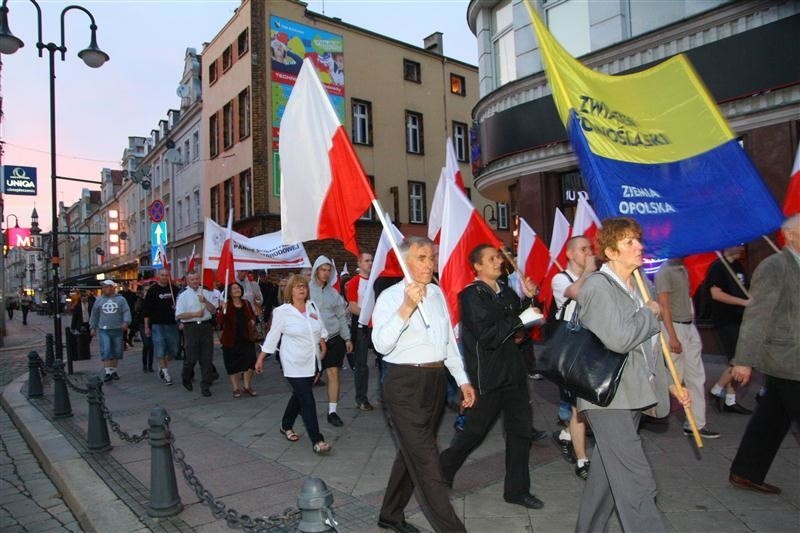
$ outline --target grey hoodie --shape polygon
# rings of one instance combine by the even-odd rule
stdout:
[[[349,322],[347,317],[346,308],[346,303],[340,294],[326,282],[325,286],[321,286],[316,276],[317,269],[321,266],[327,264],[332,266],[331,260],[322,254],[315,261],[312,268],[310,284],[310,297],[319,309],[325,328],[328,332],[328,338],[340,335],[345,342],[350,340]]]
[[[92,309],[90,320],[90,328],[93,330],[121,329],[123,324],[131,324],[131,312],[126,300],[123,296],[117,294],[110,297],[102,296],[97,299]]]

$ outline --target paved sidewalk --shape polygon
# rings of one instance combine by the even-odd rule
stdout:
[[[346,425],[337,429],[324,422],[327,405],[325,388],[315,388],[322,432],[334,448],[329,457],[314,455],[300,419],[294,428],[302,437],[298,443],[287,442],[277,431],[290,390],[274,361],[254,383],[259,397],[232,398],[226,375],[212,387],[213,397],[203,398],[195,381],[195,392],[185,391],[177,378],[173,387],[165,387],[154,374],[142,374],[138,344],[120,364],[121,379],[104,386],[107,405],[124,431],[137,434],[147,427],[149,409],[158,404],[168,409],[177,447],[182,448],[197,477],[214,496],[237,511],[254,516],[269,516],[294,506],[301,483],[309,475],[322,478],[334,492],[334,509],[343,531],[377,531],[375,524],[395,448],[379,407],[373,412],[360,412],[354,406],[352,371],[343,369],[339,413]],[[767,480],[785,489],[781,496],[767,496],[732,488],[727,481],[727,471],[749,417],[719,413],[709,411],[709,425],[723,434],[698,453],[680,431],[680,421],[673,417],[669,424],[643,429],[641,434],[660,488],[658,503],[674,531],[800,531],[800,438],[796,430],[787,437]],[[504,462],[502,427],[499,423],[457,476],[451,500],[470,531],[573,531],[582,484],[549,440],[534,445],[531,451],[533,490],[545,503],[544,510],[530,511],[502,502]],[[178,471],[178,486],[184,509],[178,516],[163,520],[150,519],[145,513],[150,475],[148,444],[128,445],[112,434],[113,449],[105,454],[88,454],[84,449],[87,407],[84,397],[71,392],[73,418],[51,422],[93,472],[116,497],[113,504],[123,504],[133,514],[126,530],[175,531],[222,531],[228,529],[224,521],[215,519],[208,507],[203,506]],[[554,431],[558,391],[548,382],[531,382],[535,426]],[[17,404],[17,410],[32,406],[27,418],[45,420],[51,407],[48,387],[45,399]],[[99,371],[98,360],[76,363],[76,383]],[[447,413],[440,429],[440,446],[446,446],[452,435],[453,413]],[[431,529],[413,500],[406,518],[417,526]],[[721,371],[723,359],[707,355],[707,373],[711,379]],[[751,408],[756,387],[750,386],[740,401]],[[68,501],[96,489],[85,485],[75,488]],[[224,368],[218,348],[214,360],[221,373]],[[173,379],[179,375],[180,361],[171,364]],[[373,399],[376,372],[371,371]],[[17,381],[16,393],[19,397],[23,381]],[[80,512],[81,522],[93,518]],[[611,531],[620,530],[615,520]]]
[[[64,502],[59,492],[49,479],[21,434],[6,413],[0,409],[0,531],[7,533],[17,532],[82,531],[74,516]],[[30,349],[38,349],[43,357],[44,335],[52,329],[52,317],[43,317],[30,312],[27,326],[22,324],[22,313],[16,312],[13,320],[6,320],[7,335],[4,339],[4,346],[0,350],[0,390],[15,378],[27,370],[27,354]]]

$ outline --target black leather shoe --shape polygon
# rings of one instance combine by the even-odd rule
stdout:
[[[334,413],[329,413],[327,416],[327,422],[336,427],[340,427],[344,425],[343,421],[342,420],[338,415],[337,413],[333,412]]]
[[[716,409],[719,413],[723,412],[724,397],[719,396],[714,394],[709,391],[708,394],[708,402],[712,404]]]
[[[513,497],[504,497],[505,501],[511,504],[519,505],[531,509],[540,509],[544,506],[543,502],[533,495],[529,494],[524,494],[524,495]]]
[[[182,382],[183,387],[188,391],[192,391],[193,389],[193,385],[191,380],[185,380],[186,379],[182,380]]]
[[[569,463],[574,464],[578,461],[573,450],[571,441],[559,438],[560,431],[554,431],[552,435],[553,440],[559,449],[564,460],[565,460]]]
[[[386,521],[379,519],[378,526],[383,529],[389,529],[401,533],[418,533],[421,531],[419,529],[404,520],[399,523],[395,523]]]
[[[726,412],[740,414],[744,415],[748,415],[752,414],[752,410],[748,409],[741,405],[737,403],[731,405],[723,405],[723,411]]]
[[[202,396],[206,397],[210,397],[212,394],[209,388],[203,388],[201,392]]]
[[[779,487],[765,483],[759,483],[737,475],[735,474],[730,474],[729,481],[733,486],[744,489],[764,493],[777,495],[782,493],[781,489]]]
[[[546,439],[548,435],[548,432],[544,430],[538,430],[537,428],[533,427],[533,441],[540,441]]]

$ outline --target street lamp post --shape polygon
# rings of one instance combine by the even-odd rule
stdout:
[[[56,188],[58,178],[56,156],[55,69],[55,54],[60,52],[62,62],[68,49],[65,44],[65,14],[71,10],[78,10],[83,12],[89,17],[91,34],[89,46],[77,54],[89,68],[100,68],[110,57],[98,47],[96,37],[97,26],[91,12],[80,5],[69,5],[62,10],[60,16],[60,46],[52,42],[44,43],[42,37],[42,11],[36,0],[30,0],[37,12],[38,39],[36,45],[40,58],[45,50],[49,53],[49,89],[50,123],[51,202],[52,230],[51,234],[52,252],[51,262],[53,277],[51,297],[54,305],[54,321],[55,355],[58,360],[63,360],[63,346],[61,332],[61,317],[59,311],[59,266],[58,231],[59,222],[57,208]],[[23,41],[13,35],[9,27],[7,0],[2,0],[0,7],[0,53],[13,54],[24,45]]]

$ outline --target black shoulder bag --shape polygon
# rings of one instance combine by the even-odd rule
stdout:
[[[535,357],[536,371],[555,384],[572,391],[579,397],[601,407],[607,407],[614,398],[628,355],[609,350],[594,333],[582,326],[578,319],[580,307],[576,300],[576,308],[569,322],[561,320],[551,337]],[[604,278],[613,283],[604,274]]]

